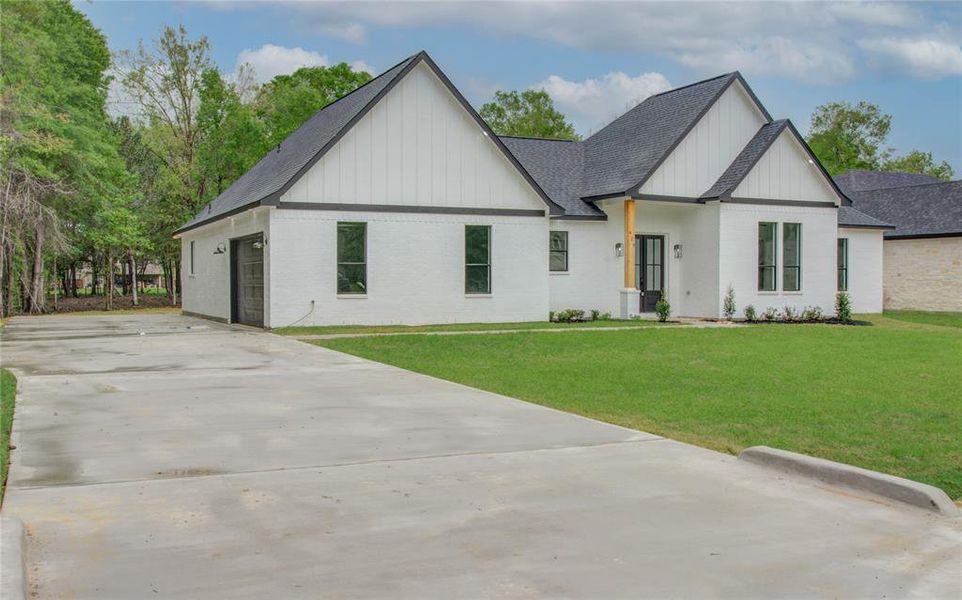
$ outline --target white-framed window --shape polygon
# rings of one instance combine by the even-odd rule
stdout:
[[[194,276],[195,272],[195,241],[191,240],[189,244],[189,274]]]
[[[776,291],[777,287],[777,222],[758,222],[758,291]]]
[[[366,275],[366,222],[337,222],[337,294],[347,295],[352,294],[366,294],[368,290]]]
[[[569,236],[567,231],[550,231],[549,236],[549,270],[553,272],[568,272],[568,248]]]
[[[465,225],[465,294],[491,294],[491,225]]]
[[[846,238],[839,238],[837,241],[837,291],[848,291],[849,273],[848,274],[849,267],[848,258],[849,240]]]
[[[783,259],[782,274],[783,290],[793,292],[801,290],[802,284],[802,225],[798,223],[782,223],[782,249]]]

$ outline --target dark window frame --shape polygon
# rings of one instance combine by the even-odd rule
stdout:
[[[848,291],[849,283],[849,238],[838,238],[837,243],[837,256],[838,260],[837,271],[837,291]]]
[[[492,274],[491,261],[492,229],[492,225],[485,225],[467,224],[464,230],[464,262],[465,266],[464,273],[464,289],[466,295],[490,295],[492,292]],[[469,262],[469,246],[468,248],[469,237],[468,232],[473,229],[478,229],[486,231],[486,262],[481,263],[477,262]],[[486,287],[482,290],[473,290],[469,288],[469,272],[484,267],[486,275]]]
[[[777,222],[772,222],[760,221],[758,224],[758,248],[757,265],[758,269],[757,276],[757,289],[761,292],[775,292],[778,288],[778,226]],[[771,227],[771,261],[767,263],[764,249],[763,228]],[[770,272],[771,276],[771,288],[764,287],[765,274]]]
[[[354,295],[356,296],[367,295],[369,290],[367,278],[367,267],[368,233],[367,222],[351,221],[338,221],[336,225],[336,245],[335,249],[336,269],[336,294],[346,296]],[[351,260],[342,260],[341,235],[341,227],[355,227],[361,226],[363,233],[363,256],[361,261]],[[356,267],[361,265],[363,277],[360,282],[361,290],[351,289],[357,282],[351,282],[347,276],[343,275],[342,266]]]
[[[195,240],[191,240],[189,243],[189,257],[190,275],[196,275],[195,264]]]
[[[782,281],[783,291],[790,292],[798,292],[802,291],[802,243],[803,227],[801,223],[795,222],[782,223]],[[787,239],[789,226],[796,228],[796,235],[794,244],[795,255],[795,259],[794,263],[790,264],[788,254],[791,248]],[[792,282],[798,284],[791,288],[787,286]]]
[[[549,272],[563,273],[569,271],[569,232],[565,230],[553,230],[549,232]],[[559,250],[554,249],[553,244],[553,236],[556,234],[561,234],[564,240],[563,249]],[[559,255],[563,257],[563,261],[564,267],[560,269],[554,268],[551,259],[553,255]]]

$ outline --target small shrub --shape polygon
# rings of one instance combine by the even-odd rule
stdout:
[[[791,322],[796,320],[797,316],[796,310],[790,306],[784,306],[781,312],[781,320],[785,322]]]
[[[590,311],[591,315],[591,321],[595,321],[599,320],[600,316],[600,310],[596,309],[593,309]]]
[[[836,296],[835,309],[836,317],[840,322],[848,323],[852,321],[851,301],[847,292],[839,291]]]
[[[598,320],[605,321],[609,321],[613,318],[610,312],[604,312],[599,315]]]
[[[555,322],[556,320],[556,315],[554,311],[549,311],[549,322]]]
[[[773,307],[767,307],[763,314],[764,320],[770,322],[775,320],[777,315],[777,310]]]
[[[556,316],[558,322],[565,323],[580,322],[584,320],[585,311],[578,309],[564,309],[566,310],[559,311]]]
[[[729,284],[723,303],[723,311],[726,319],[731,321],[736,311],[735,295],[733,287]]]
[[[823,312],[821,307],[815,306],[813,307],[806,307],[802,314],[802,320],[809,322],[817,322],[823,320]]]
[[[749,322],[753,322],[757,321],[758,316],[755,307],[749,303],[744,310],[744,314],[745,320]]]
[[[657,302],[655,308],[658,318],[659,322],[666,322],[670,316],[671,310],[670,305],[666,298],[663,295]]]

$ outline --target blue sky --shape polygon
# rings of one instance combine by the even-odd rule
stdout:
[[[610,3],[547,2],[513,3],[463,2],[82,2],[75,3],[106,35],[113,51],[135,48],[140,39],[150,43],[165,24],[186,26],[191,36],[208,36],[215,61],[225,73],[232,73],[240,62],[250,63],[261,80],[306,64],[352,63],[378,73],[420,49],[426,49],[476,108],[500,89],[545,88],[583,134],[591,133],[647,95],[729,71],[739,69],[775,118],[790,117],[804,134],[815,106],[834,100],[870,100],[894,117],[889,143],[898,154],[914,149],[932,151],[937,160],[947,160],[962,177],[962,3],[773,2],[769,3],[692,2]]]

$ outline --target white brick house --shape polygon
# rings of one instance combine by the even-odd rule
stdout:
[[[737,72],[650,97],[589,138],[578,142],[495,136],[426,53],[422,51],[320,111],[176,233],[183,247],[183,306],[186,313],[260,326],[521,321],[546,320],[549,310],[568,308],[596,309],[624,317],[651,311],[658,297],[666,295],[676,315],[718,317],[728,285],[733,287],[740,310],[749,302],[758,308],[819,306],[830,312],[839,283],[847,287],[859,312],[881,311],[881,240],[886,224],[854,210],[788,121],[774,121]]]

